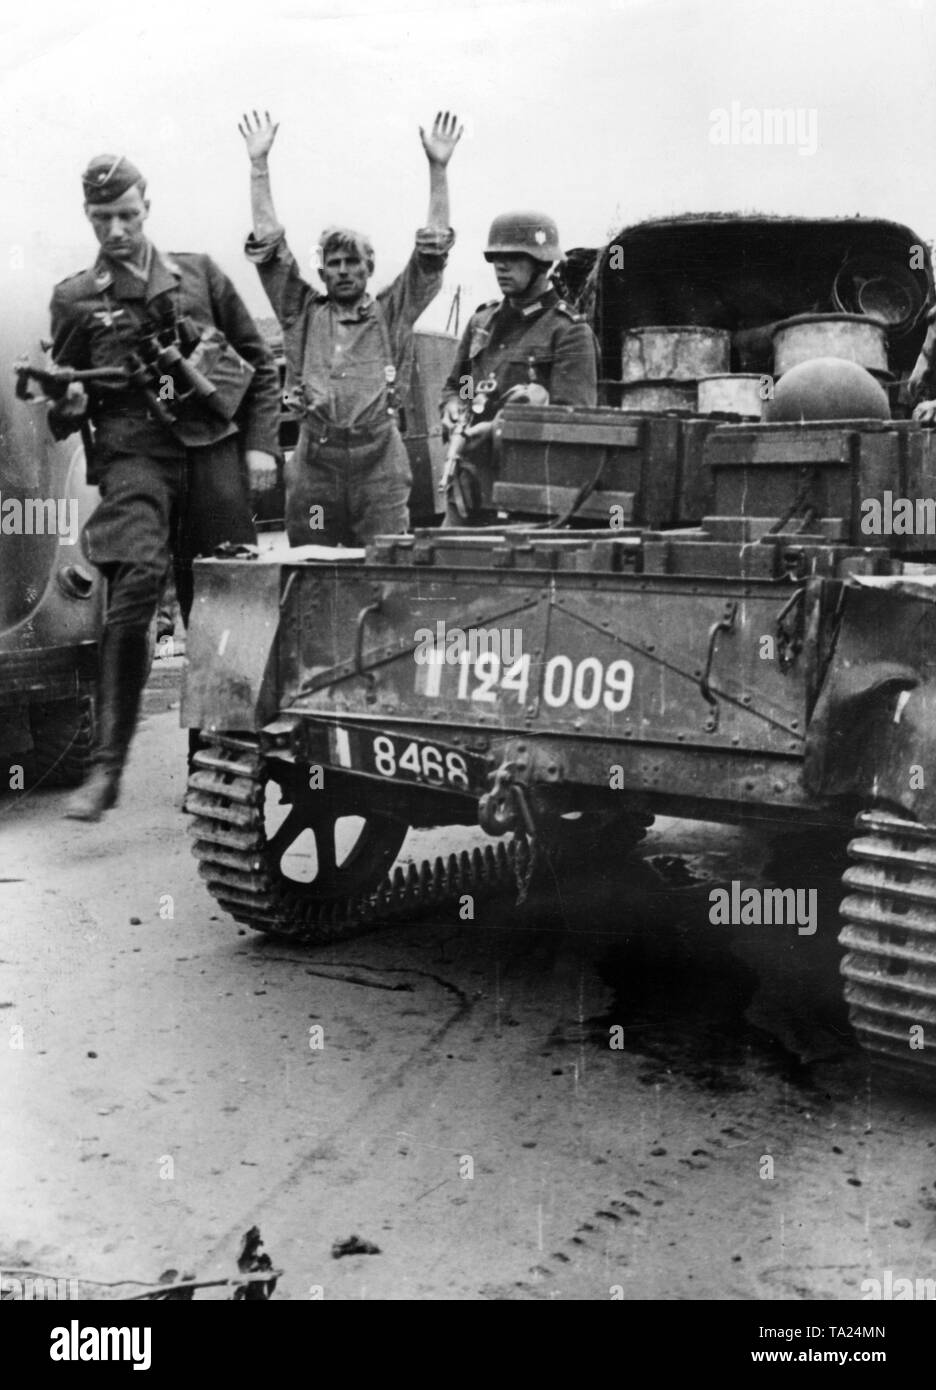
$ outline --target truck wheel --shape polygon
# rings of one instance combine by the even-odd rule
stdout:
[[[31,706],[30,721],[34,747],[33,757],[38,780],[47,787],[74,787],[82,783],[88,771],[94,738],[94,703],[89,690],[74,699],[50,702]]]

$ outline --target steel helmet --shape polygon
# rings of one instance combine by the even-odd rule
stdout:
[[[891,411],[887,393],[871,373],[857,363],[844,359],[828,357],[807,360],[789,369],[777,380],[773,396],[765,404],[763,415],[767,422],[798,422],[820,420],[891,419]]]
[[[484,256],[489,262],[494,254],[525,254],[536,260],[551,264],[563,258],[557,226],[553,218],[538,212],[522,211],[498,215],[492,223]]]

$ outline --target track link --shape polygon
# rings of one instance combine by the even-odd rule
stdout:
[[[857,862],[842,876],[846,892],[840,910],[845,922],[838,939],[849,950],[841,965],[851,1022],[863,1047],[874,1055],[886,1057],[890,1063],[936,1068],[936,828],[906,821],[881,810],[860,814],[855,825],[864,833],[849,844],[849,856]],[[911,1029],[917,1024],[923,1029],[911,1047]]]
[[[419,911],[455,903],[466,893],[479,898],[514,888],[529,863],[527,842],[518,840],[394,869],[376,884],[336,901],[320,902],[292,891],[268,847],[265,828],[264,796],[267,777],[256,740],[246,736],[214,736],[208,746],[195,753],[184,809],[193,816],[189,826],[200,874],[215,899],[235,920],[252,929],[299,942],[324,943],[365,931],[379,924],[408,919]]]

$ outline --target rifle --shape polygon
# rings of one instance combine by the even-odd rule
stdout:
[[[463,487],[459,485],[458,476],[460,471],[468,469],[474,474],[472,467],[461,462],[467,447],[467,431],[474,422],[472,417],[483,415],[487,407],[488,399],[497,389],[496,379],[492,376],[480,382],[471,398],[466,402],[458,421],[451,433],[442,475],[439,485],[439,491],[445,498],[453,503],[461,519],[467,520],[471,511]]]
[[[471,422],[470,407],[466,407],[463,411],[449,438],[447,451],[442,474],[438,489],[441,494],[446,495],[453,481],[458,465],[466,446],[466,434]]]

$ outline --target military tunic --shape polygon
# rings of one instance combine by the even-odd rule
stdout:
[[[56,285],[51,302],[52,356],[58,365],[78,368],[124,366],[144,316],[161,323],[188,314],[198,327],[217,326],[256,372],[235,422],[225,423],[206,418],[205,444],[240,433],[242,449],[277,453],[280,406],[278,376],[273,357],[231,281],[208,256],[189,253],[163,255],[154,250],[148,278],[145,283],[127,267],[100,255],[96,265]],[[90,417],[95,427],[94,459],[89,461],[89,481],[95,481],[112,456],[130,451],[173,457],[186,447],[149,412],[145,402],[133,389],[97,388],[91,392]],[[58,431],[53,413],[53,432],[67,433],[73,425]]]
[[[480,306],[470,319],[461,342],[455,363],[442,391],[442,404],[453,397],[465,399],[464,384],[469,377],[474,384],[493,375],[497,380],[497,390],[489,400],[488,417],[496,413],[503,395],[513,386],[535,382],[548,389],[551,404],[594,406],[597,402],[597,342],[585,318],[571,309],[552,287],[530,305],[515,309],[507,300],[489,302]]]
[[[492,419],[501,407],[506,393],[514,386],[537,383],[548,391],[550,404],[593,406],[597,404],[598,345],[589,324],[550,287],[532,304],[517,308],[506,300],[483,303],[469,320],[454,364],[442,392],[441,406],[454,398],[462,407],[477,391],[480,383],[496,382],[486,401],[485,410],[472,416],[472,424]],[[468,459],[478,473],[485,510],[490,508],[494,469],[489,441],[469,452]],[[449,524],[464,525],[450,509]]]
[[[81,540],[87,557],[107,574],[109,591],[108,624],[147,626],[174,557],[180,605],[186,619],[191,602],[191,559],[225,541],[255,541],[244,455],[246,448],[277,455],[281,394],[275,361],[232,283],[207,255],[184,253],[163,255],[154,249],[145,281],[128,267],[101,255],[94,266],[56,285],[51,301],[52,357],[58,365],[78,368],[125,366],[144,319],[165,323],[187,314],[198,329],[216,325],[255,372],[233,422],[205,414],[201,446],[185,444],[151,412],[140,392],[130,387],[92,387],[87,415],[94,429],[93,455],[87,462],[89,481],[99,483],[102,499],[86,526]],[[49,414],[50,429],[60,439],[78,428],[81,422],[58,415],[54,405]]]

